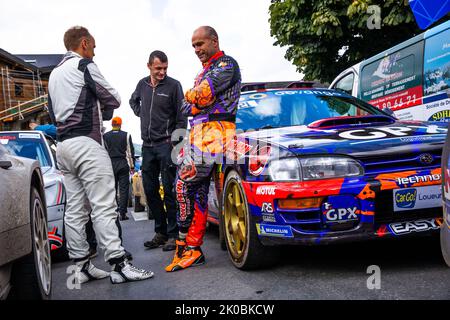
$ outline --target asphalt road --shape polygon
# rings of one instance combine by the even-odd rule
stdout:
[[[148,250],[144,248],[143,242],[153,237],[153,220],[136,221],[131,219],[123,223],[124,245],[134,256],[133,262],[136,266],[152,270],[155,274],[153,279],[139,282],[114,285],[107,279],[82,284],[80,289],[69,290],[66,283],[69,276],[66,272],[71,262],[54,262],[53,267],[53,300],[92,300],[98,299],[107,300],[151,299],[174,300],[207,300],[211,299],[230,300],[291,300],[334,299],[353,300],[380,299],[384,300],[413,299],[433,300],[438,299],[450,300],[450,269],[445,264],[441,256],[438,237],[426,237],[315,247],[282,247],[282,257],[278,265],[270,269],[244,272],[234,268],[225,251],[220,250],[217,227],[211,226],[206,234],[203,248],[207,261],[205,265],[172,273],[165,273],[164,268],[171,260],[174,252],[164,252],[160,249]],[[368,274],[366,269],[374,264],[381,270],[380,289],[368,289],[367,282],[372,273]],[[103,254],[94,259],[95,265],[109,270],[109,266],[103,261]],[[372,277],[368,283],[376,284]]]

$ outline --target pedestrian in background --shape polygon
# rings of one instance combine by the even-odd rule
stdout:
[[[133,143],[131,136],[128,132],[121,130],[122,120],[119,116],[112,119],[112,130],[104,134],[105,146],[111,159],[115,180],[115,187],[119,195],[117,203],[118,203],[118,209],[120,220],[128,220],[127,211],[127,207],[129,195],[130,173],[134,173],[135,160]]]
[[[171,158],[173,144],[170,137],[176,129],[186,129],[187,119],[180,113],[183,97],[181,83],[167,75],[168,59],[165,53],[161,51],[155,51],[150,54],[147,66],[151,74],[140,80],[129,102],[136,116],[140,117],[141,125],[141,136],[143,141],[142,154],[143,159],[141,166],[144,190],[148,205],[151,209],[155,220],[155,235],[152,240],[144,242],[144,246],[150,249],[162,247],[163,251],[174,250],[176,246],[175,242],[178,234],[176,219],[176,207],[174,187],[174,181],[176,173],[176,167]],[[160,185],[159,177],[160,173],[164,191],[164,204],[159,193]]]

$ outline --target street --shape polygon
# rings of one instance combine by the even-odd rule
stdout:
[[[124,238],[124,247],[133,254],[135,266],[152,270],[155,274],[154,278],[141,282],[112,285],[108,279],[82,284],[80,289],[68,290],[67,281],[70,274],[65,273],[71,262],[54,262],[53,267],[53,300],[143,300],[151,299],[174,300],[272,300],[353,299],[357,300],[376,299],[390,300],[405,299],[423,299],[427,300],[450,299],[450,270],[445,264],[441,255],[438,236],[368,242],[316,247],[283,247],[281,260],[278,265],[270,269],[244,272],[235,268],[230,261],[226,252],[220,249],[217,226],[210,226],[205,237],[205,243],[202,247],[206,257],[206,265],[171,273],[164,272],[164,267],[172,260],[173,252],[164,252],[160,249],[148,250],[143,246],[143,242],[154,237],[153,220],[145,220],[146,213],[134,214],[129,212],[130,220],[122,222]],[[376,265],[381,269],[380,289],[368,289],[368,279],[372,276],[372,272],[368,272],[368,267]],[[109,270],[101,252],[93,261],[96,266]]]

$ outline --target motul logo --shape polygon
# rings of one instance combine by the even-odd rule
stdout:
[[[267,186],[260,186],[262,187],[258,187],[256,191],[256,195],[266,195],[275,196],[275,188],[277,187]]]

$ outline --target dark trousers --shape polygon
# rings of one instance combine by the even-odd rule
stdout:
[[[126,160],[127,159],[115,159],[111,159],[115,180],[116,199],[120,215],[127,215],[127,208],[129,193],[129,184],[130,184],[129,180],[130,168]],[[119,195],[117,199],[117,190]]]
[[[155,232],[168,236],[170,238],[178,238],[178,229],[176,217],[177,213],[175,198],[174,184],[176,172],[176,167],[171,158],[172,146],[169,142],[153,147],[142,147],[142,154],[143,158],[141,166],[144,190],[147,200],[147,204],[153,214],[155,221]],[[164,192],[164,204],[159,193],[160,185],[159,177],[160,173]]]

